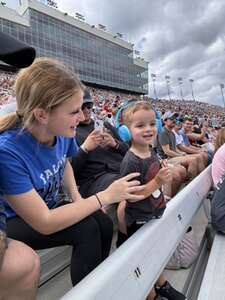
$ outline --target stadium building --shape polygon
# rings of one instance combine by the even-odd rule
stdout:
[[[107,88],[117,89],[123,91],[127,91],[139,94],[144,94],[148,93],[148,63],[139,57],[135,57],[134,45],[125,41],[119,36],[105,31],[90,25],[56,9],[38,1],[32,0],[20,0],[17,9],[11,9],[3,5],[0,6],[0,30],[14,37],[35,47],[38,56],[54,57],[71,66],[74,70],[80,74],[80,79],[87,84]]]

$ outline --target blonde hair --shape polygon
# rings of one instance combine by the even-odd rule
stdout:
[[[18,126],[25,127],[35,122],[35,117],[33,113],[34,108],[41,108],[50,111],[57,106],[61,104],[66,100],[71,97],[79,91],[84,89],[84,87],[79,79],[79,77],[71,71],[63,64],[57,60],[46,58],[37,58],[31,66],[20,71],[16,80],[15,87],[16,91],[17,111],[6,115],[0,118],[0,132],[17,127]]]
[[[221,128],[223,129],[220,129],[218,134],[216,138],[215,145],[215,151],[217,151],[225,142],[225,128]]]
[[[126,108],[124,109],[122,119],[123,117],[123,124],[127,126],[128,127],[130,127],[134,113],[141,110],[151,111],[152,109],[151,104],[149,102],[145,101],[138,101],[131,104]]]

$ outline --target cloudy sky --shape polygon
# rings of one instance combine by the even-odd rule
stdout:
[[[69,14],[74,16],[76,12],[83,14],[86,22],[92,25],[102,24],[106,26],[108,31],[115,33],[118,32],[122,33],[125,39],[135,44],[135,48],[140,51],[141,56],[149,62],[149,93],[153,97],[153,88],[150,74],[153,73],[157,75],[156,80],[156,89],[158,96],[168,98],[165,79],[165,75],[170,75],[171,97],[178,99],[180,92],[177,77],[183,78],[182,90],[183,90],[184,99],[192,99],[190,79],[194,79],[193,88],[195,98],[202,101],[223,105],[222,97],[220,87],[220,83],[225,83],[225,0],[219,0],[103,0],[57,0],[59,9]],[[18,1],[5,1],[10,4]]]

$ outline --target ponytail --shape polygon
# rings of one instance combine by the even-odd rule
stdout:
[[[13,129],[17,127],[21,124],[21,118],[17,112],[12,112],[0,117],[0,133],[10,129]]]

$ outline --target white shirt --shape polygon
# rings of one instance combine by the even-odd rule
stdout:
[[[174,135],[175,133],[176,142],[176,146],[180,145],[184,143],[182,135],[178,133],[174,130],[173,131]]]

